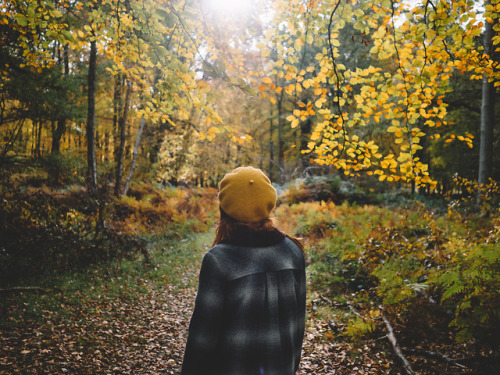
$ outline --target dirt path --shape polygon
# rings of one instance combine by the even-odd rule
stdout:
[[[191,290],[181,290],[171,291],[167,288],[160,293],[154,291],[146,292],[143,296],[127,301],[109,301],[104,297],[90,309],[96,309],[91,315],[81,312],[78,306],[67,306],[67,315],[54,314],[48,311],[44,312],[45,323],[36,323],[28,320],[13,330],[3,330],[0,335],[0,374],[57,374],[61,373],[76,374],[177,374],[180,370],[189,316],[192,308],[191,304],[194,297]]]
[[[178,374],[180,370],[189,321],[192,311],[196,290],[196,280],[202,255],[208,247],[188,242],[183,245],[186,249],[198,248],[190,261],[175,268],[177,285],[166,283],[161,285],[146,278],[131,281],[140,285],[131,285],[130,279],[119,286],[118,292],[108,293],[106,283],[101,293],[87,298],[86,291],[76,290],[81,296],[62,295],[55,299],[53,294],[51,304],[58,303],[57,309],[42,300],[50,296],[41,296],[38,319],[23,318],[22,311],[33,307],[28,302],[15,307],[10,311],[14,324],[0,332],[0,374]],[[332,341],[332,322],[326,322],[310,314],[307,323],[303,357],[299,374],[398,374],[390,371],[390,364],[384,356],[368,347],[358,350],[349,344]],[[174,258],[164,263],[175,263],[179,261]],[[87,288],[95,288],[90,283]]]

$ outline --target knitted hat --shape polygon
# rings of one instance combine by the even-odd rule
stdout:
[[[269,179],[260,169],[256,169],[252,167],[240,167],[225,175],[219,185],[219,200],[221,209],[232,218],[242,222],[257,222],[262,220],[268,218],[275,205],[277,197],[276,191],[272,185]]]

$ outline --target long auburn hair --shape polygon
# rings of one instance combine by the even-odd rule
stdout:
[[[304,247],[300,240],[283,232],[275,226],[273,221],[271,218],[267,218],[258,222],[249,223],[238,221],[231,217],[220,208],[220,220],[216,229],[214,242],[212,246],[214,246],[229,238],[235,230],[243,228],[253,231],[261,232],[277,230],[297,244],[304,253],[305,253]]]

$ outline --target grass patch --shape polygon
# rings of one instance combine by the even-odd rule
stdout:
[[[37,285],[44,291],[23,291],[5,292],[0,304],[0,329],[14,328],[18,324],[28,322],[40,324],[50,315],[56,315],[60,318],[77,315],[86,316],[96,314],[107,314],[113,310],[108,308],[114,301],[131,302],[138,298],[143,298],[145,293],[160,292],[167,286],[176,290],[190,288],[196,285],[198,269],[203,255],[210,247],[213,236],[213,231],[206,233],[196,234],[184,239],[156,238],[150,242],[148,250],[149,256],[147,261],[142,253],[130,259],[113,260],[103,264],[72,272],[39,279]]]

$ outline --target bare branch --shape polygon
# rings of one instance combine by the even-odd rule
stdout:
[[[387,338],[388,338],[398,359],[399,359],[403,366],[404,370],[407,375],[416,375],[412,368],[410,364],[404,355],[401,348],[398,343],[391,324],[382,311],[381,316],[388,332]]]

